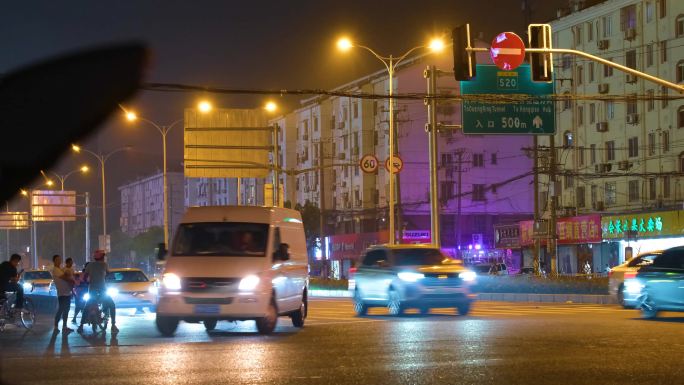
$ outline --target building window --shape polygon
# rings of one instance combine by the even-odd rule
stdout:
[[[628,197],[630,202],[634,202],[639,200],[639,180],[632,180],[628,182]]]
[[[572,175],[565,175],[564,178],[564,184],[566,189],[569,189],[574,187],[574,179]]]
[[[663,176],[663,197],[665,198],[669,198],[670,196],[670,189],[671,191],[670,184],[670,176]]]
[[[604,38],[609,37],[612,35],[612,20],[611,15],[607,15],[602,18],[602,29],[603,35],[602,35]]]
[[[586,24],[587,36],[587,41],[589,42],[593,41],[593,25],[591,22],[587,22]]]
[[[577,111],[577,125],[581,126],[581,125],[585,124],[583,122],[584,114],[584,110],[583,106],[578,106]]]
[[[473,154],[473,167],[484,167],[484,157],[482,153],[475,153],[477,154]]]
[[[680,60],[677,64],[676,69],[676,79],[677,83],[682,83],[680,82],[684,81],[684,60]]]
[[[604,192],[605,202],[604,202],[606,206],[613,205],[616,203],[616,183],[614,182],[608,182],[610,183],[605,183],[604,188]]]
[[[649,23],[653,21],[654,17],[655,10],[655,6],[654,3],[649,1],[649,2],[646,3],[646,22]]]
[[[663,108],[663,109],[667,107],[669,103],[668,99],[668,95],[669,91],[667,87],[663,86],[661,86],[661,97],[662,95],[661,104],[661,108]]]
[[[615,115],[614,106],[614,102],[612,101],[605,101],[605,108],[606,118],[609,119],[613,119]]]
[[[563,147],[565,148],[569,148],[573,146],[573,135],[571,132],[567,131],[566,131],[563,136]]]
[[[473,185],[472,196],[472,200],[475,201],[484,201],[485,199],[485,185],[483,184],[475,184]]]
[[[576,72],[576,78],[577,84],[578,86],[583,84],[583,66],[578,66]]]
[[[629,29],[635,29],[637,21],[636,18],[636,5],[631,5],[621,9],[621,30],[623,31]]]
[[[596,107],[595,103],[591,103],[589,106],[589,122],[590,124],[594,124],[596,121]]]
[[[654,90],[647,90],[647,111],[651,111],[655,108]]]
[[[670,147],[669,144],[669,131],[664,131],[661,133],[662,137],[662,142],[663,152],[668,152]]]
[[[653,55],[653,44],[651,43],[646,46],[646,66],[649,67],[653,65],[654,64]]]
[[[603,70],[604,68],[603,74],[604,78],[607,78],[612,76],[613,74],[613,68],[607,65],[603,65]],[[613,58],[606,59],[612,62],[613,60]]]
[[[637,107],[637,103],[636,96],[631,94],[627,100],[627,114],[635,114],[638,112]]]
[[[592,62],[591,61],[588,65],[588,82],[594,82],[594,63]]]
[[[576,207],[581,208],[585,207],[585,187],[583,186],[578,186],[576,190]]]
[[[665,63],[667,60],[667,42],[668,41],[664,40],[660,42],[660,55],[661,63]]]
[[[638,137],[632,137],[628,139],[628,156],[631,157],[638,157]]]
[[[491,165],[496,165],[498,161],[497,156],[497,154],[496,153],[492,153],[491,156]]]
[[[627,51],[625,65],[630,68],[635,69],[637,68],[637,63],[636,50],[629,50],[631,51]]]
[[[591,165],[597,164],[596,163],[596,146],[595,144],[591,144],[590,147],[590,159]]]
[[[579,45],[582,44],[582,24],[579,24],[573,28],[575,45]]]
[[[453,182],[447,181],[443,181],[440,183],[441,191],[440,197],[443,202],[447,202],[449,199],[453,198]]]
[[[565,92],[563,95],[563,110],[567,110],[572,108],[572,100],[569,92]]]
[[[572,60],[571,56],[566,54],[567,55],[563,55],[562,60],[562,69],[564,70],[568,70],[570,69],[572,64]]]
[[[578,162],[579,166],[584,166],[585,158],[585,148],[583,147],[579,147],[578,150]]]
[[[649,199],[651,200],[655,200],[656,198],[656,178],[649,178]]]
[[[667,15],[666,10],[667,1],[665,0],[658,0],[659,17],[662,18],[663,18]]]
[[[607,162],[615,160],[615,142],[613,141],[608,141],[607,140],[605,149],[606,153],[606,157],[605,158]]]
[[[684,128],[684,106],[680,106],[678,110],[677,117],[678,124],[677,127],[680,128]]]
[[[597,190],[598,190],[596,185],[591,185],[590,192],[590,197],[592,206],[594,206],[595,205],[597,201],[597,197],[598,193]]]
[[[318,117],[314,117],[313,122],[314,131],[316,132],[318,131],[319,121]]]
[[[680,172],[684,173],[684,152],[681,152],[679,156],[679,172]]]
[[[452,154],[448,153],[443,153],[441,157],[442,165],[444,167],[451,165],[452,161]]]
[[[649,156],[655,155],[655,133],[649,133],[648,136],[648,152]]]
[[[358,118],[358,103],[354,103],[352,104],[353,112],[353,118]]]
[[[675,28],[676,36],[679,37],[684,36],[684,15],[679,15],[676,20],[675,23]]]

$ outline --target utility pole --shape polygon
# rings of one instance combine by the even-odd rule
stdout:
[[[89,258],[91,250],[90,249],[90,212],[89,193],[85,191],[85,255],[85,261],[89,263]]]
[[[325,227],[325,192],[326,186],[324,182],[324,164],[325,160],[324,145],[322,138],[319,141],[319,190],[319,212],[320,216],[319,225],[319,232],[321,243],[323,244],[324,233]],[[328,250],[324,251],[325,260],[327,260],[327,254]]]
[[[458,162],[458,189],[457,212],[457,219],[456,223],[457,229],[457,250],[461,245],[461,233],[462,229],[461,222],[462,200],[462,186],[463,160],[463,156],[465,152],[465,148],[460,148],[457,150]]]
[[[556,160],[555,137],[554,135],[550,135],[550,148],[549,193],[550,214],[549,233],[549,240],[548,244],[551,263],[551,275],[554,276],[557,274],[557,240],[556,223],[557,219],[556,208],[557,197],[556,178]]]
[[[436,110],[437,102],[435,98],[436,92],[437,73],[435,66],[428,66],[424,73],[424,77],[427,78],[427,91],[429,97],[428,110],[428,121],[426,128],[428,133],[429,153],[429,162],[430,198],[431,236],[432,244],[437,247],[441,246],[439,205],[438,190],[438,176],[437,163],[438,155]]]
[[[534,175],[533,179],[534,201],[534,212],[533,217],[535,226],[539,221],[539,184],[538,139],[536,135],[533,138],[533,171]],[[534,242],[533,253],[533,267],[535,275],[539,275],[540,271],[539,269],[540,249],[540,239],[537,237],[533,237]]]

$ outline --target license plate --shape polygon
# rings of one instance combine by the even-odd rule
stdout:
[[[195,311],[193,311],[197,314],[218,314],[220,311],[220,306],[216,304],[197,304],[199,305],[195,305]]]
[[[448,275],[438,275],[438,279],[447,279],[448,277]]]

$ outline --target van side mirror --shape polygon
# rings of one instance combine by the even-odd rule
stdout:
[[[156,253],[157,259],[161,261],[164,260],[167,254],[166,244],[164,243],[159,243],[156,249]]]

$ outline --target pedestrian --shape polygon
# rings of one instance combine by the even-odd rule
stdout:
[[[53,266],[51,271],[54,283],[57,289],[58,301],[58,309],[54,319],[54,333],[59,333],[59,321],[62,320],[62,328],[63,334],[74,331],[67,326],[68,314],[71,302],[71,297],[73,285],[74,283],[73,276],[71,276],[61,267],[62,259],[61,255],[53,255]]]
[[[591,271],[591,266],[589,262],[590,261],[586,261],[584,267],[584,273],[588,275],[591,274],[592,270]]]
[[[88,265],[88,261],[84,266],[83,271],[78,274],[75,280],[75,286],[73,291],[74,297],[75,309],[73,317],[71,323],[75,325],[78,314],[83,312],[86,302],[83,298],[88,291],[88,282],[86,276],[85,270]]]

